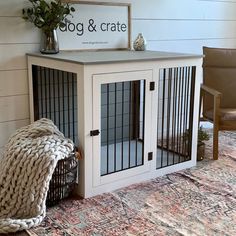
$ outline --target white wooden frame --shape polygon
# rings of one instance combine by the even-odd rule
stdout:
[[[196,165],[198,118],[198,114],[201,74],[201,70],[202,58],[176,59],[169,59],[157,61],[150,61],[123,63],[117,63],[93,65],[83,65],[44,58],[28,56],[29,79],[30,95],[30,117],[32,122],[34,117],[33,110],[32,73],[31,69],[33,64],[52,68],[72,72],[77,74],[78,106],[78,123],[79,121],[78,133],[80,144],[83,150],[84,158],[80,164],[80,176],[78,190],[78,194],[86,198],[99,194],[117,189],[135,183],[155,178],[159,176],[191,167]],[[196,72],[193,122],[192,145],[192,151],[191,155],[192,159],[186,162],[178,164],[161,169],[156,170],[156,158],[148,162],[145,169],[137,169],[135,173],[126,172],[125,178],[115,174],[111,181],[108,180],[110,176],[106,178],[100,177],[100,170],[96,165],[100,162],[94,161],[95,154],[100,153],[96,145],[100,143],[99,138],[90,137],[90,131],[98,127],[99,123],[98,111],[96,111],[98,104],[94,104],[93,97],[97,90],[97,85],[110,80],[115,81],[120,80],[119,74],[125,75],[130,73],[137,76],[143,75],[145,79],[155,81],[158,85],[160,68],[183,67],[187,66],[196,66]],[[152,113],[146,115],[146,122],[151,122],[146,127],[147,142],[145,148],[145,161],[147,157],[147,152],[153,152],[153,156],[156,157],[156,133],[151,130],[156,130],[157,126],[156,118],[157,110],[156,102],[151,101],[158,101],[158,89],[154,91],[147,91],[146,95],[149,102],[146,108]],[[133,78],[127,76],[124,78]],[[104,82],[102,78],[105,78]]]
[[[81,50],[79,51],[88,50],[131,50],[131,4],[127,3],[103,2],[84,1],[74,0],[64,0],[64,2],[68,2],[72,6],[78,10],[72,13],[73,17],[69,16],[67,17],[70,22],[66,19],[67,28],[71,24],[70,30],[67,30],[67,34],[58,29],[58,36],[60,43],[60,50]],[[103,29],[108,23],[113,24],[117,27],[117,20],[113,22],[106,22],[105,13],[109,18],[114,17],[121,17],[119,13],[117,16],[114,15],[117,10],[123,11],[127,11],[127,22],[121,22],[120,29],[120,33],[112,31],[108,33],[110,31],[102,31],[102,23],[98,24],[96,28],[96,32],[89,32],[89,20],[93,19],[96,26],[96,22],[101,20],[99,16],[99,11],[101,11],[106,11],[101,15],[104,17],[104,22]],[[86,14],[83,16],[83,11],[79,11],[79,7],[90,7],[97,8],[93,16]],[[71,30],[76,31],[84,33],[79,36],[71,33]],[[121,31],[123,23],[127,28],[127,34]],[[111,15],[111,9],[108,11],[104,8],[114,8]],[[96,11],[98,14],[98,18],[96,19]],[[78,22],[75,20],[79,20]]]

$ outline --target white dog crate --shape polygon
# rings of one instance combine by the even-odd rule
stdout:
[[[201,56],[194,55],[145,51],[147,52],[120,51],[107,51],[105,52],[62,52],[56,55],[28,54],[28,60],[31,109],[31,121],[44,117],[51,118],[63,133],[83,149],[84,157],[80,164],[79,173],[78,193],[84,197],[88,197],[146,180],[196,165],[197,132],[201,65]]]

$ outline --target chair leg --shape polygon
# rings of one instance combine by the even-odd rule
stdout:
[[[219,121],[220,114],[219,110],[220,106],[220,98],[219,96],[215,96],[214,99],[214,117],[213,121],[214,125],[213,130],[213,158],[214,160],[218,160],[218,139],[219,127],[219,123],[220,119]]]
[[[219,130],[216,123],[215,125],[214,123],[213,138],[213,158],[214,160],[218,160],[218,142]]]

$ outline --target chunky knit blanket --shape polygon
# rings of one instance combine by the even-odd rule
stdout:
[[[11,136],[0,159],[0,233],[14,232],[27,229],[40,224],[46,214],[46,198],[50,181],[58,160],[65,158],[73,151],[74,145],[72,141],[64,138],[64,136],[50,120],[46,119],[42,119],[18,130],[15,134]]]

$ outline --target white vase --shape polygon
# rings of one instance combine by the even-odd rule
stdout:
[[[133,44],[133,47],[135,51],[145,51],[146,49],[146,41],[142,34],[143,33],[139,33]]]

